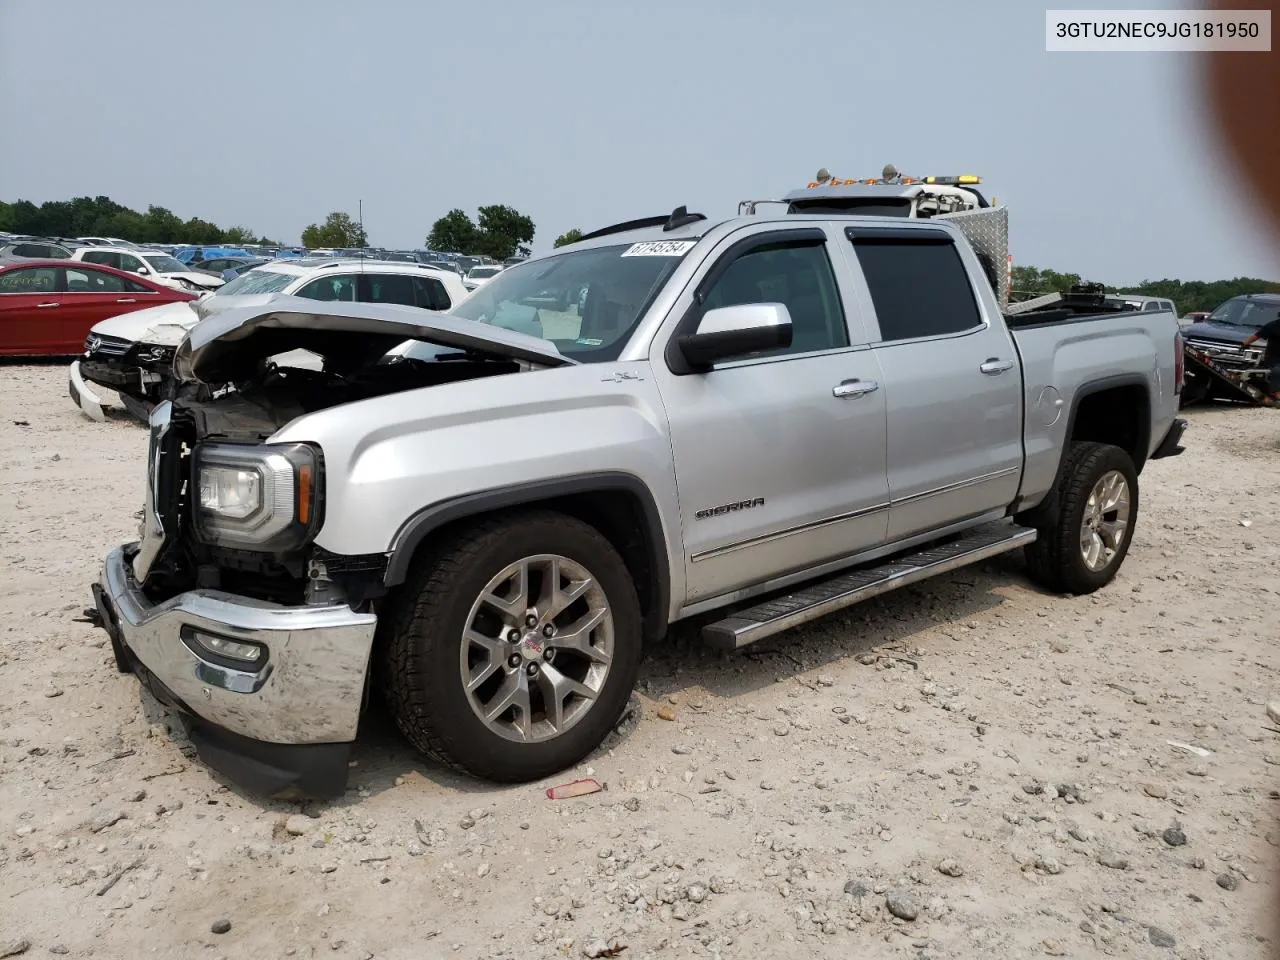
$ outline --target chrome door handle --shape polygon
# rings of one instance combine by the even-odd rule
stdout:
[[[56,302],[49,302],[45,303],[41,303],[37,304],[37,308],[55,308],[60,306],[60,304]]]
[[[997,358],[990,358],[980,365],[980,369],[981,373],[992,376],[1000,374],[1012,368],[1015,364],[1010,360],[1000,360]]]
[[[137,302],[136,298],[123,298],[116,301],[118,303],[135,303]]]
[[[874,392],[880,386],[874,381],[864,381],[854,379],[843,381],[832,389],[832,394],[837,398],[856,398]]]

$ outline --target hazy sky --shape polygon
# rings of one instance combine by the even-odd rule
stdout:
[[[1160,278],[1280,277],[1280,257],[1201,110],[1194,54],[1046,54],[1044,4],[1016,1],[869,3],[852,0],[453,0],[218,0],[212,4],[163,0],[0,2],[0,198],[40,201],[103,194],[138,209],[151,203],[295,243],[304,225],[362,201],[371,243],[420,247],[433,221],[451,208],[504,202],[533,217],[540,251],[562,231],[666,212],[682,203],[713,217],[734,214],[739,199],[772,197],[805,183],[823,165],[839,176],[876,176],[887,161],[909,175],[979,173],[989,194],[1010,205],[1014,262],[1071,271],[1113,284]]]

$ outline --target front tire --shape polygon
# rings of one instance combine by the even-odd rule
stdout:
[[[600,744],[623,712],[637,678],[642,646],[641,616],[635,588],[623,560],[606,538],[590,525],[562,514],[539,510],[480,522],[418,563],[389,613],[389,632],[384,653],[384,689],[392,713],[403,735],[420,751],[458,770],[500,783],[537,780],[572,766]]]
[[[1038,539],[1025,549],[1030,576],[1040,585],[1055,592],[1081,595],[1092,593],[1109,583],[1116,575],[1130,547],[1138,515],[1139,491],[1136,470],[1130,455],[1116,446],[1093,442],[1078,442],[1070,444],[1057,488],[1058,509],[1040,525]]]

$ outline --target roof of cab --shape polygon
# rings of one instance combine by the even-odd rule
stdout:
[[[851,211],[847,213],[761,213],[714,219],[702,219],[670,229],[656,224],[614,231],[607,227],[582,240],[530,258],[530,262],[537,262],[559,254],[588,249],[629,245],[637,243],[671,241],[697,241],[722,228],[738,225],[772,223],[798,226],[802,222],[848,221],[850,225],[885,225],[885,217]],[[957,228],[945,219],[933,218],[893,218],[891,226],[897,229],[945,230],[961,237]]]
[[[652,225],[589,236],[585,239],[555,250],[550,253],[555,253],[572,249],[576,250],[623,245],[639,242],[674,240],[697,240],[727,221],[723,220],[702,219],[669,230],[660,225]],[[508,269],[515,269],[520,264],[511,264]]]

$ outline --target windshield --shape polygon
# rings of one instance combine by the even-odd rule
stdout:
[[[1259,328],[1277,316],[1280,303],[1262,303],[1241,298],[1234,298],[1221,305],[1210,315],[1209,320],[1216,323],[1253,328]]]
[[[244,273],[225,284],[215,292],[214,296],[259,294],[279,292],[289,285],[296,277],[292,274],[264,269],[255,269]]]
[[[451,311],[456,316],[523,332],[550,341],[564,355],[582,362],[607,362],[617,359],[654,294],[664,285],[692,243],[672,244],[680,253],[652,255],[627,255],[632,245],[611,246],[567,253],[505,269]]]
[[[470,270],[469,277],[475,279],[486,279],[495,276],[501,272],[501,268],[495,267],[477,267]]]
[[[149,255],[142,258],[158,273],[185,272],[191,269],[173,257],[160,255]]]

